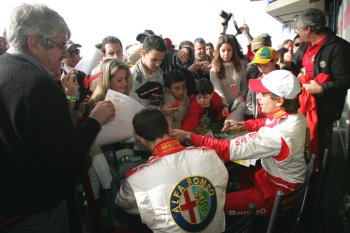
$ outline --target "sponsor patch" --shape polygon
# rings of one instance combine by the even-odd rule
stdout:
[[[170,203],[171,213],[173,218],[175,222],[179,227],[185,231],[190,232],[198,232],[202,231],[210,224],[214,217],[216,212],[217,206],[217,195],[213,186],[211,182],[207,178],[200,176],[192,176],[183,179],[175,186],[171,194],[170,199]]]

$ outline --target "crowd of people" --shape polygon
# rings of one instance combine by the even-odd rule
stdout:
[[[239,29],[249,41],[248,51],[245,55],[235,35],[227,33],[228,25],[225,21],[215,46],[202,38],[182,41],[177,50],[169,38],[163,38],[150,30],[145,30],[136,36],[136,43],[125,47],[116,36],[107,36],[96,46],[102,53],[101,60],[89,75],[75,68],[81,59],[80,52],[81,45],[70,40],[71,33],[67,24],[57,12],[41,4],[24,4],[14,9],[8,29],[0,39],[0,101],[2,108],[0,119],[0,178],[3,190],[0,195],[0,229],[5,233],[16,232],[69,232],[69,210],[66,199],[76,188],[79,182],[79,170],[87,158],[91,163],[89,170],[94,199],[99,201],[101,190],[111,190],[112,177],[105,154],[114,150],[113,145],[93,146],[93,142],[101,127],[120,114],[113,103],[104,99],[109,88],[139,102],[144,108],[131,119],[135,134],[135,149],[151,153],[148,161],[127,172],[124,183],[110,197],[114,202],[108,202],[120,211],[139,216],[149,229],[156,232],[222,232],[225,228],[225,216],[245,212],[251,202],[255,202],[258,215],[270,215],[277,189],[289,194],[303,183],[309,154],[317,154],[320,162],[324,150],[331,147],[333,123],[341,117],[347,91],[350,87],[350,68],[346,63],[350,55],[350,44],[327,27],[324,12],[313,8],[305,10],[296,19],[297,36],[284,42],[281,48],[273,48],[271,37],[266,33],[252,37],[246,24]],[[229,175],[224,162],[243,159],[260,159],[256,166],[238,170],[239,190],[227,191]],[[236,131],[246,132],[230,140],[215,139],[216,133]]]

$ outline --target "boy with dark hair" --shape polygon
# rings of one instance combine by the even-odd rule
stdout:
[[[163,73],[160,67],[165,55],[166,51],[166,46],[164,40],[160,37],[156,35],[150,35],[145,38],[143,42],[143,48],[140,53],[141,57],[130,70],[133,78],[133,82],[130,94],[129,95],[136,100],[146,107],[150,105],[160,107],[163,103]]]
[[[186,82],[186,78],[183,72],[179,70],[172,70],[165,74],[164,75],[164,84],[165,88],[164,99],[165,104],[169,104],[174,109],[170,112],[163,112],[172,128],[179,128],[181,124],[181,121],[185,115],[186,115],[189,103],[189,98],[187,95]]]
[[[139,166],[129,171],[126,176],[126,181],[120,189],[115,201],[117,205],[130,214],[139,214],[143,222],[154,232],[202,232],[206,233],[221,232],[225,229],[225,219],[223,210],[225,201],[225,194],[228,177],[227,169],[214,151],[203,148],[187,148],[181,145],[178,140],[169,136],[169,125],[163,114],[155,108],[146,108],[137,113],[132,121],[135,132],[141,142],[152,154],[147,163]],[[204,164],[210,164],[210,166],[201,166]]]
[[[201,79],[196,82],[194,90],[194,94],[190,98],[190,102],[187,114],[183,119],[181,123],[181,129],[188,131],[194,131],[200,134],[204,134],[208,133],[203,129],[207,124],[217,122],[226,119],[222,114],[222,100],[220,96],[214,91],[213,85],[210,80],[206,79]]]

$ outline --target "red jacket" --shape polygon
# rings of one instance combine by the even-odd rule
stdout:
[[[197,127],[199,123],[201,118],[204,114],[204,108],[200,107],[196,100],[195,96],[191,94],[190,98],[190,102],[187,113],[181,122],[181,129],[191,132],[192,131]],[[217,111],[217,115],[214,121],[224,120],[224,115],[223,117],[221,113],[222,109],[222,100],[220,96],[215,92],[213,92],[211,103],[212,108],[216,111]]]

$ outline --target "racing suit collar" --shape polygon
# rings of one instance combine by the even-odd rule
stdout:
[[[161,157],[178,152],[184,150],[185,148],[177,139],[173,138],[168,138],[158,143],[154,148],[152,152],[152,156]]]
[[[270,120],[276,119],[285,118],[288,116],[288,113],[284,111],[286,110],[281,109],[279,109],[274,112],[267,114],[266,113],[266,117]]]

